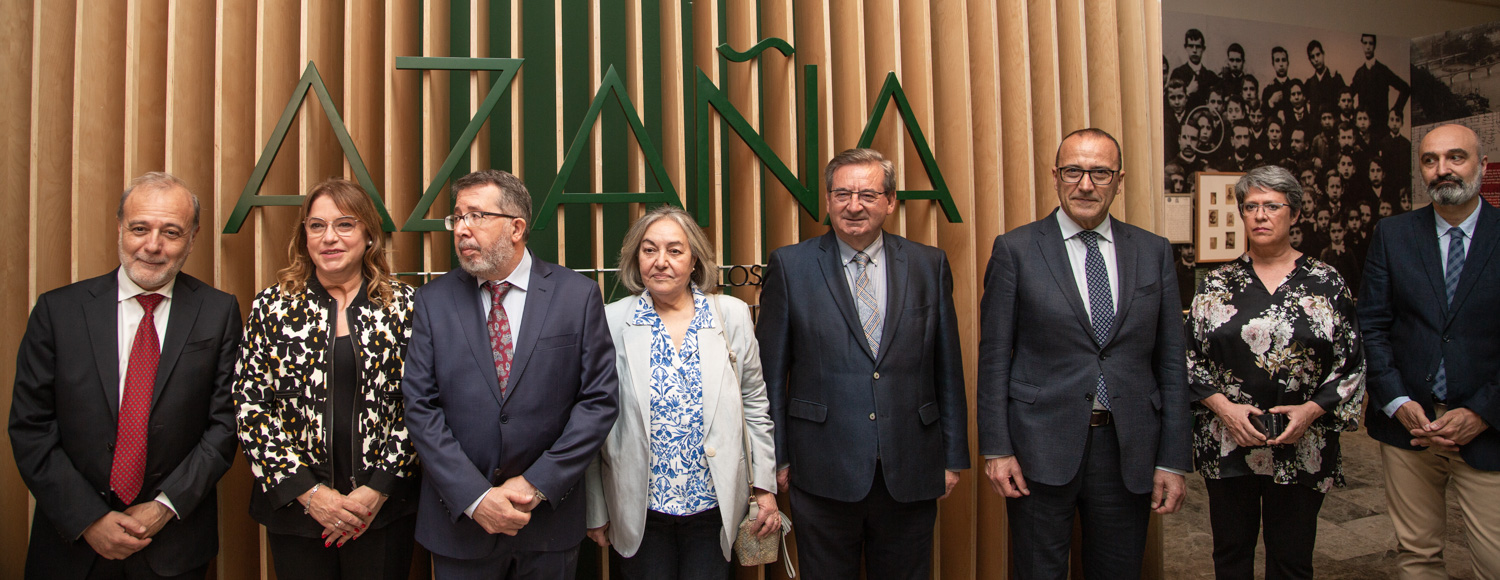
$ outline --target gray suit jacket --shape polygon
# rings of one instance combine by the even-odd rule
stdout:
[[[791,466],[793,482],[799,489],[826,498],[853,503],[866,497],[874,480],[877,458],[891,496],[902,502],[936,499],[945,492],[945,471],[969,468],[967,420],[962,360],[952,293],[952,275],[944,251],[886,233],[883,240],[887,258],[887,304],[882,341],[877,355],[868,347],[844,273],[834,232],[822,236],[772,251],[766,272],[757,331],[776,433],[778,463]]]
[[[776,493],[772,428],[758,350],[748,305],[732,296],[720,296],[715,327],[699,330],[700,369],[703,378],[704,446],[723,522],[720,538],[724,556],[728,559],[739,523],[748,510],[749,480],[753,475],[754,487]],[[651,328],[630,323],[639,296],[631,296],[607,305],[606,316],[616,347],[616,366],[620,389],[620,415],[587,475],[589,529],[609,523],[609,543],[624,557],[634,556],[641,544],[649,502],[651,378]],[[745,458],[745,434],[749,433],[751,458]],[[710,294],[711,309],[717,298]],[[737,362],[730,359],[731,349]]]
[[[1155,466],[1191,472],[1190,411],[1186,387],[1184,337],[1172,252],[1167,240],[1115,219],[1113,225],[1119,289],[1114,327],[1102,343],[1097,342],[1069,261],[1055,214],[997,237],[987,269],[981,307],[981,336],[977,392],[980,448],[982,455],[1016,455],[1027,479],[1054,486],[1072,481],[1082,463],[1098,374],[1104,373],[1121,450],[1122,475],[1127,489],[1135,493],[1151,493]]]

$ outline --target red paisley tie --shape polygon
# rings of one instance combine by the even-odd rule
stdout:
[[[508,317],[503,304],[504,297],[513,286],[507,281],[489,281],[484,284],[491,294],[492,304],[488,316],[487,324],[497,376],[501,392],[501,398],[505,397],[506,385],[510,372],[514,348]]]
[[[141,489],[147,456],[147,426],[160,352],[153,312],[165,297],[159,294],[143,294],[135,297],[144,312],[139,324],[130,353],[124,391],[120,405],[110,484],[118,496],[128,505],[135,500]]]

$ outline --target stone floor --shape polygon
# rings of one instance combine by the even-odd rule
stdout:
[[[1335,489],[1328,495],[1320,512],[1317,542],[1314,555],[1315,576],[1320,579],[1374,580],[1394,577],[1394,533],[1387,513],[1378,443],[1361,431],[1342,435],[1347,487]],[[1166,577],[1172,579],[1213,578],[1212,551],[1207,495],[1202,478],[1194,474],[1188,477],[1189,493],[1182,511],[1165,519]],[[1451,579],[1470,579],[1474,577],[1456,502],[1450,496],[1448,514],[1447,563]],[[1262,545],[1257,551],[1257,576],[1263,577],[1264,550]]]

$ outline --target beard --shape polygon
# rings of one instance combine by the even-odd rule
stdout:
[[[123,234],[121,232],[118,243],[118,255],[121,266],[130,280],[142,288],[150,290],[159,289],[180,272],[189,254],[185,252],[173,262],[163,257],[153,258],[144,252],[134,255],[127,253],[124,244]],[[146,265],[163,265],[167,268],[155,271],[148,269]],[[190,237],[188,244],[192,243]]]
[[[515,249],[503,239],[499,241],[493,246],[486,248],[471,238],[458,243],[457,250],[474,249],[479,250],[479,254],[472,258],[466,258],[462,253],[458,254],[461,267],[466,271],[477,278],[486,279],[495,279],[499,276],[501,267],[509,263],[514,256]]]
[[[1427,190],[1434,203],[1449,206],[1464,205],[1478,195],[1481,185],[1479,180],[1466,181],[1454,174],[1448,174],[1432,181],[1427,184]]]

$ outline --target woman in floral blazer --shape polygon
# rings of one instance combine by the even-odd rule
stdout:
[[[401,382],[405,352],[411,329],[413,288],[392,278],[385,256],[387,241],[372,201],[357,184],[339,178],[317,184],[305,197],[301,218],[288,248],[290,265],[278,273],[279,283],[257,294],[245,330],[233,388],[240,438],[256,481],[250,501],[251,516],[266,526],[277,578],[406,578],[413,550],[418,464],[405,424]]]
[[[1365,368],[1351,293],[1335,269],[1290,247],[1290,228],[1305,209],[1303,191],[1295,178],[1283,168],[1269,165],[1251,170],[1234,187],[1249,251],[1205,277],[1192,303],[1188,326],[1188,373],[1194,404],[1194,457],[1209,492],[1216,575],[1220,578],[1253,578],[1253,557],[1262,522],[1265,526],[1267,578],[1311,578],[1317,518],[1326,491],[1344,483],[1340,460],[1338,433],[1357,428],[1363,393]]]

